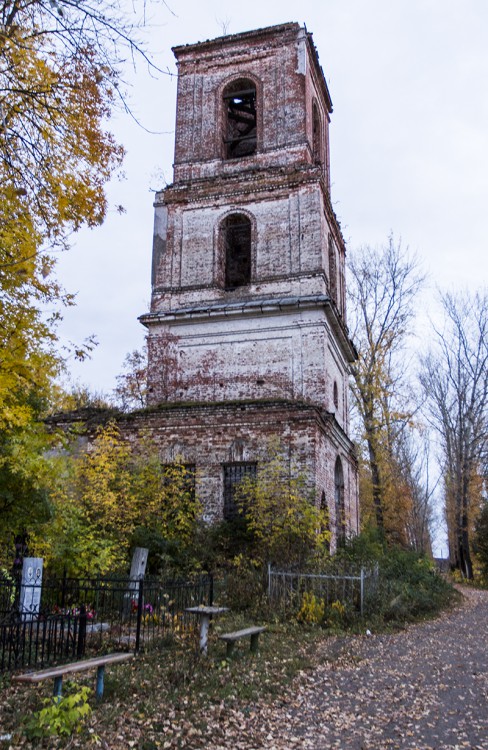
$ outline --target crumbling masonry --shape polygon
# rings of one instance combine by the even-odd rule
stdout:
[[[334,542],[358,529],[357,466],[348,432],[348,373],[356,352],[347,334],[345,302],[345,245],[330,201],[329,122],[332,104],[311,35],[297,24],[291,23],[174,48],[178,66],[178,81],[174,183],[156,195],[151,310],[140,319],[147,328],[149,352],[148,377],[150,410],[132,422],[136,429],[148,428],[161,447],[162,461],[171,462],[178,456],[196,471],[196,489],[210,521],[233,515],[233,490],[242,476],[258,472],[273,438],[279,442],[289,463],[305,471],[318,503],[329,508]]]

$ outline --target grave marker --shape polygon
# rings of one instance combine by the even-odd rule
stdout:
[[[144,578],[147,562],[149,549],[136,547],[133,553],[130,572],[130,578],[129,589],[125,597],[125,606],[124,608],[126,616],[129,613],[133,600],[138,601],[139,591],[139,582]]]
[[[23,562],[19,604],[19,609],[21,614],[25,620],[31,620],[36,618],[40,611],[42,587],[43,558],[24,558]]]

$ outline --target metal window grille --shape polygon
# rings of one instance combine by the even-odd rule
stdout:
[[[236,501],[236,489],[240,482],[246,477],[256,478],[257,469],[257,463],[244,463],[240,462],[238,463],[225,464],[223,467],[224,477],[224,503],[223,514],[225,520],[232,520],[239,516],[239,511]]]

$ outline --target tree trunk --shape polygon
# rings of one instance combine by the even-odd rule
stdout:
[[[371,468],[373,502],[375,511],[377,529],[384,530],[384,521],[382,495],[382,489],[380,469],[375,450],[372,440],[368,436],[367,440],[368,444],[370,468]]]
[[[467,580],[473,580],[473,569],[470,551],[469,534],[469,529],[468,525],[469,521],[468,514],[468,506],[469,498],[463,494],[463,511],[461,517],[460,540],[460,559],[462,566],[461,570],[464,576]]]

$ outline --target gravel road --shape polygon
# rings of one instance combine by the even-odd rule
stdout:
[[[254,727],[244,726],[238,747],[283,750],[298,748],[306,750],[385,750],[488,750],[488,592],[464,588],[462,604],[434,621],[415,625],[402,632],[391,635],[375,635],[338,639],[324,644],[322,664],[302,681],[295,699],[261,709],[254,718]]]

